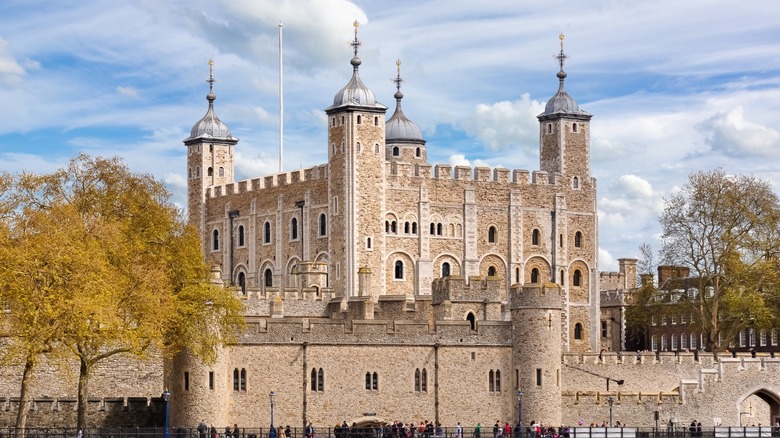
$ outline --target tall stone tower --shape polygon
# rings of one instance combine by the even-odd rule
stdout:
[[[209,92],[206,97],[208,102],[208,109],[205,115],[193,126],[189,137],[183,141],[187,147],[188,185],[188,209],[189,223],[197,227],[201,236],[205,236],[205,192],[210,187],[234,182],[234,153],[233,148],[240,140],[232,136],[226,124],[219,119],[214,109],[214,103],[216,96],[213,91],[213,85],[216,81],[213,76],[213,60],[209,60]],[[220,241],[221,233],[217,229],[217,235],[211,237]],[[208,245],[213,242],[204,242],[204,250],[208,250]]]
[[[515,371],[518,390],[522,390],[522,420],[525,427],[533,420],[548,425],[561,425],[561,350],[562,346],[561,329],[561,292],[558,284],[548,283],[541,286],[513,286],[510,291],[511,301],[512,341],[512,366]]]
[[[346,297],[356,296],[358,289],[358,270],[367,268],[376,275],[384,272],[384,251],[385,147],[385,115],[387,108],[377,101],[373,92],[361,81],[358,72],[361,61],[358,56],[358,49],[361,44],[357,36],[359,22],[355,22],[355,35],[353,43],[354,55],[351,61],[353,72],[351,80],[335,95],[333,104],[325,110],[328,117],[328,195],[331,235],[329,252],[330,258],[329,276],[334,290],[343,292]]]

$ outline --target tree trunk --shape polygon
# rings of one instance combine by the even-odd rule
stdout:
[[[22,377],[20,393],[20,401],[15,425],[16,431],[16,438],[24,438],[29,409],[31,402],[28,390],[30,380],[35,363],[35,361],[31,355],[28,355],[25,362],[25,365]]]
[[[88,384],[89,374],[91,370],[91,364],[89,364],[85,358],[80,357],[80,369],[78,385],[77,417],[77,430],[84,431],[86,427],[86,414],[88,398]]]

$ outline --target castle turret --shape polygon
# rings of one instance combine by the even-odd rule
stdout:
[[[190,135],[183,143],[187,146],[188,186],[188,211],[189,223],[197,227],[201,236],[205,238],[205,195],[208,187],[223,185],[234,181],[234,168],[233,147],[238,143],[239,139],[232,136],[226,124],[219,119],[214,109],[214,103],[216,96],[213,91],[213,85],[216,81],[213,76],[213,60],[209,60],[209,92],[206,97],[208,102],[208,109],[205,115],[192,127]],[[217,233],[214,237],[218,243],[222,237],[217,229]]]
[[[567,75],[563,69],[564,62],[567,57],[564,53],[563,48],[564,35],[560,35],[561,47],[560,52],[557,56],[561,68],[557,74],[559,81],[559,88],[555,95],[547,102],[544,112],[537,116],[540,123],[540,170],[552,173],[558,173],[570,178],[582,179],[590,176],[589,169],[589,124],[592,114],[580,109],[578,103],[564,90],[564,80]]]
[[[562,305],[560,288],[557,284],[548,283],[541,286],[513,286],[510,291],[511,299],[512,339],[513,348],[512,361],[516,376],[517,390],[522,390],[522,420],[525,427],[534,421],[549,425],[561,424],[561,352],[562,346],[561,315]]]
[[[357,295],[359,268],[368,268],[375,272],[384,272],[384,229],[385,169],[385,115],[387,108],[376,101],[374,93],[360,80],[358,49],[361,44],[357,37],[358,22],[354,22],[355,36],[353,43],[354,55],[351,61],[353,72],[351,80],[336,94],[332,105],[325,110],[328,117],[328,191],[331,235],[330,250],[330,264],[329,277],[334,290],[349,297]]]
[[[427,152],[425,148],[425,141],[420,130],[415,123],[405,116],[401,108],[401,102],[403,95],[399,87],[403,81],[400,75],[400,60],[396,60],[397,76],[394,80],[397,90],[394,96],[396,100],[396,109],[390,118],[386,123],[386,159],[389,161],[403,161],[413,163],[427,163]]]

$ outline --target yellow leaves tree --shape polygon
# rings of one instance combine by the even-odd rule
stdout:
[[[704,335],[706,347],[716,354],[732,341],[744,327],[768,327],[780,301],[780,282],[777,257],[780,246],[779,230],[780,204],[769,183],[751,176],[731,176],[718,169],[710,172],[698,172],[691,174],[687,183],[678,193],[667,199],[660,219],[664,242],[661,257],[666,263],[689,267],[691,271],[690,289],[682,296],[678,307],[692,315]]]
[[[91,158],[82,154],[71,161],[68,167],[46,175],[22,174],[14,185],[15,212],[6,222],[6,250],[2,252],[0,262],[17,268],[2,271],[3,299],[11,304],[13,318],[9,323],[19,327],[26,324],[29,332],[17,336],[20,345],[36,345],[33,356],[50,350],[75,356],[79,364],[77,428],[85,428],[90,373],[98,362],[118,354],[128,354],[142,358],[150,351],[174,354],[186,348],[206,360],[214,359],[217,345],[233,340],[241,321],[242,304],[229,291],[210,285],[197,232],[185,225],[163,185],[147,175],[134,174],[118,159]],[[32,275],[45,275],[48,281],[43,283],[24,279]],[[56,322],[55,326],[40,324],[47,315]],[[48,333],[46,342],[31,342],[42,333]],[[28,306],[25,311],[14,311],[17,306]],[[41,271],[42,264],[44,274],[31,274],[34,269]],[[27,248],[26,255],[20,255],[19,248]],[[24,302],[35,299],[35,306]]]

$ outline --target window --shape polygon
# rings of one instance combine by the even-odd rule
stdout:
[[[326,236],[327,232],[327,224],[326,215],[324,214],[320,214],[319,219],[319,236]]]
[[[390,221],[386,220],[385,225],[385,232],[388,233],[390,232]]]
[[[547,134],[552,133],[552,124],[547,124]]]
[[[359,142],[356,143],[357,152],[360,152],[361,150],[361,146]]]
[[[435,225],[436,224],[432,223],[430,225],[430,235],[435,235]]]
[[[573,132],[577,132],[577,123],[573,123],[572,128]]]
[[[239,370],[236,368],[233,373],[233,388],[234,392],[238,392],[240,387],[239,384]]]
[[[219,250],[219,231],[215,229],[212,234],[212,250],[217,251],[215,250]]]
[[[410,221],[409,223],[408,221],[404,223],[404,232],[405,234],[409,234],[410,232],[410,226],[411,228]]]
[[[448,262],[444,262],[442,265],[442,269],[441,274],[442,277],[448,277],[450,274],[450,265]]]
[[[317,370],[316,368],[312,368],[311,372],[310,387],[311,392],[324,392],[324,375],[322,367]]]
[[[601,337],[603,338],[607,338],[608,336],[608,321],[601,321]]]
[[[365,376],[365,390],[370,391],[378,391],[378,373],[376,372],[370,373],[372,372],[367,372]]]
[[[394,146],[392,150],[392,155],[395,156],[399,156],[400,152],[400,150],[398,146]]]
[[[489,381],[488,388],[490,392],[501,393],[501,374],[499,370],[490,370],[488,375]]]
[[[578,189],[579,187],[579,180],[577,176],[573,177],[573,182],[572,184],[574,189]]]
[[[416,157],[420,157],[421,155],[421,150],[418,146],[416,149]]]
[[[657,326],[657,317],[656,315],[652,315],[651,318],[651,325],[655,326],[656,324]]]
[[[540,233],[538,229],[534,229],[532,232],[532,245],[539,245],[540,235]]]
[[[247,376],[246,369],[242,368],[240,372],[240,391],[245,392],[246,390],[246,380]]]
[[[666,334],[663,334],[661,337],[661,347],[662,351],[667,351],[668,347],[668,339]]]
[[[238,228],[238,233],[237,246],[242,247],[245,245],[245,232],[244,227],[245,226],[241,225]]]
[[[574,239],[574,246],[577,248],[581,248],[582,244],[582,233],[579,231],[578,230],[575,234]]]
[[[488,230],[488,242],[491,243],[495,243],[496,241],[496,229],[494,226],[490,226]]]
[[[667,325],[667,315],[662,315],[661,321],[661,325]]]
[[[421,374],[421,391],[423,392],[427,392],[427,370],[423,367]]]
[[[755,332],[753,328],[749,328],[748,331],[749,346],[754,347],[756,346]]]
[[[270,244],[271,240],[271,227],[270,222],[265,222],[264,227],[264,235],[263,240],[264,244]]]
[[[420,370],[416,368],[414,378],[414,390],[418,393],[421,389],[421,385],[420,381],[421,377]]]
[[[243,272],[239,272],[238,276],[238,280],[237,282],[243,296],[246,296],[246,280],[245,273]]]
[[[335,127],[336,125],[336,119],[334,116],[332,119],[332,124],[331,126]]]
[[[582,340],[582,333],[583,327],[581,323],[576,323],[574,327],[574,339],[577,340]]]
[[[744,329],[740,331],[739,336],[739,346],[742,347],[746,347],[747,345],[747,338],[745,330]]]
[[[694,350],[697,349],[697,337],[696,335],[692,333],[690,336],[690,348]]]
[[[515,283],[519,283],[520,281],[520,268],[516,268],[515,273],[515,278],[516,276]]]
[[[438,223],[437,226],[437,232],[436,234],[440,236],[442,235],[442,223]]]
[[[651,351],[656,351],[658,347],[657,342],[657,335],[652,335],[651,340]]]
[[[492,277],[496,275],[496,268],[493,266],[489,266],[488,269],[488,277]]]
[[[188,178],[190,178],[190,180],[193,176],[192,172],[192,168],[188,168]]]
[[[213,175],[213,168],[211,167],[210,166],[207,170],[207,176],[212,177]]]
[[[357,115],[357,124],[361,124],[362,120],[362,116],[361,115]]]
[[[427,372],[425,368],[421,369],[416,369],[415,371],[414,384],[415,392],[427,392]]]
[[[533,268],[531,271],[531,283],[538,283],[539,281],[539,271],[537,268]]]
[[[334,215],[337,215],[339,210],[338,207],[339,206],[338,201],[338,197],[334,197],[333,200],[333,207]]]
[[[269,268],[264,271],[264,285],[267,287],[271,287],[273,282],[273,275],[271,269]]]
[[[575,269],[575,270],[573,274],[573,286],[577,287],[581,286],[582,277],[582,273],[579,269]]]
[[[777,331],[774,327],[770,332],[770,342],[771,346],[777,346],[778,344],[777,335]]]
[[[290,228],[290,234],[291,240],[297,240],[298,238],[298,224],[297,217],[296,219],[295,217],[291,219]]]
[[[680,348],[684,350],[686,350],[688,347],[688,336],[684,333],[680,335]]]
[[[412,222],[412,228],[411,233],[414,235],[418,234],[417,233],[417,224],[416,222]]]
[[[183,381],[184,390],[187,391],[189,390],[189,373],[190,372],[186,371],[183,373],[183,377],[184,383]]]
[[[215,372],[211,371],[209,373],[209,379],[208,383],[209,387],[210,390],[214,390],[214,373]]]
[[[396,221],[391,221],[390,226],[391,231],[393,234],[397,234],[397,225]]]
[[[542,370],[541,368],[537,368],[536,371],[536,385],[538,386],[542,386]]]
[[[676,334],[672,334],[671,337],[671,350],[674,351],[678,350],[678,335]]]
[[[469,312],[466,317],[466,319],[469,323],[471,331],[472,330],[476,330],[476,322],[474,314],[471,312]]]
[[[225,171],[224,173],[224,169],[223,167],[219,167],[218,173],[219,177],[224,177],[225,175],[224,176]]]
[[[680,316],[680,323],[683,324],[687,324],[688,322],[688,314],[686,313],[682,313]]]
[[[376,115],[374,118],[374,125],[377,126],[378,126],[379,123],[379,119]]]
[[[403,262],[399,260],[397,260],[394,265],[394,279],[401,280],[404,278],[404,269]]]
[[[372,249],[372,241],[371,237],[367,237],[366,243],[367,249]]]
[[[198,165],[196,168],[196,177],[200,177],[201,175],[200,168]]]
[[[673,315],[670,315],[671,324],[674,325],[678,324],[677,323],[677,315],[675,314],[671,314]]]

